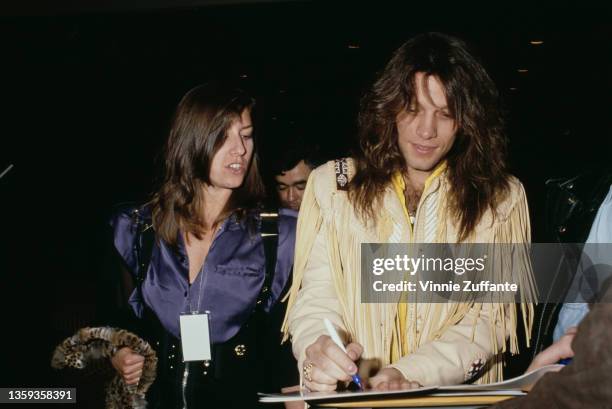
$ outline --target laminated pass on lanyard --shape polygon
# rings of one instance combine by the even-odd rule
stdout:
[[[204,276],[203,272],[204,268],[203,265],[199,275],[200,283],[198,293],[198,301],[195,311],[192,307],[191,302],[191,286],[188,295],[189,313],[184,313],[180,315],[180,334],[182,346],[183,362],[196,361],[210,361],[212,357],[211,354],[210,331],[210,311],[199,312]]]

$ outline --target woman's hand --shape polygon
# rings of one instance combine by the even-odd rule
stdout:
[[[117,351],[114,355],[111,360],[112,365],[122,377],[124,381],[127,385],[137,384],[141,377],[144,364],[144,357],[134,352],[129,347],[124,347]]]
[[[371,389],[383,391],[394,390],[415,389],[423,386],[416,382],[407,380],[400,371],[394,368],[383,368],[374,376],[370,378],[368,382]]]
[[[538,354],[536,356],[527,370],[527,373],[547,365],[555,364],[562,359],[571,358],[575,355],[571,348],[571,344],[577,332],[577,327],[570,327],[567,331],[559,340]]]
[[[363,351],[362,345],[355,343],[351,343],[346,346],[347,353],[344,353],[340,347],[327,335],[322,335],[312,344],[306,350],[306,358],[303,363],[302,373],[305,386],[312,391],[332,391],[336,389],[337,383],[339,381],[347,382],[351,380],[351,375],[356,374],[358,369],[355,363],[360,357]]]

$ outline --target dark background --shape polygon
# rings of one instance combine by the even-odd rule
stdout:
[[[361,93],[401,42],[422,31],[441,31],[461,37],[472,44],[501,90],[507,113],[511,169],[526,185],[536,241],[546,241],[541,222],[544,212],[544,181],[549,177],[568,176],[599,163],[606,163],[612,152],[610,113],[612,27],[610,9],[587,3],[560,3],[550,8],[518,2],[502,2],[495,6],[451,6],[435,2],[409,6],[372,1],[363,6],[306,2],[217,2],[196,1],[116,2],[26,2],[0,5],[1,107],[0,172],[12,163],[15,167],[0,180],[2,242],[0,248],[2,339],[0,386],[49,386],[57,381],[48,364],[53,346],[78,328],[96,322],[102,253],[106,237],[103,232],[113,203],[144,200],[151,191],[158,173],[156,158],[164,141],[172,111],[182,95],[196,84],[218,77],[234,79],[257,97],[258,122],[291,121],[307,130],[308,137],[329,158],[346,154],[353,143],[356,110]],[[260,126],[258,138],[264,154],[273,155],[278,142]],[[530,45],[531,39],[545,42],[541,45]]]

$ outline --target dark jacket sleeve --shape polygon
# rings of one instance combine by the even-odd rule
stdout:
[[[545,407],[555,409],[598,408],[607,409],[612,408],[612,390],[610,386],[612,381],[612,281],[608,279],[599,301],[581,323],[571,346],[575,354],[571,363],[560,371],[556,373],[548,373],[538,382],[527,396],[509,400],[494,407],[500,409],[521,409]]]

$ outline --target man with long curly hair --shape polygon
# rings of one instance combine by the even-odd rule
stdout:
[[[440,33],[428,33],[413,38],[399,48],[362,99],[359,117],[359,149],[352,158],[329,162],[313,171],[304,195],[299,216],[293,281],[284,330],[291,338],[304,385],[312,391],[334,391],[339,381],[350,381],[352,375],[362,370],[364,361],[376,363],[380,369],[367,381],[370,388],[383,389],[455,384],[478,378],[478,382],[492,382],[502,378],[502,356],[509,339],[511,351],[517,352],[517,321],[519,316],[515,304],[460,302],[438,303],[361,303],[360,243],[528,243],[530,239],[530,222],[525,194],[521,183],[508,173],[505,160],[505,138],[496,87],[483,67],[470,53],[462,41]],[[343,352],[328,336],[323,321],[326,317],[342,332],[347,352]],[[524,302],[521,306],[526,332],[530,332],[533,313],[532,305]],[[519,284],[529,283],[529,277],[519,277]]]

